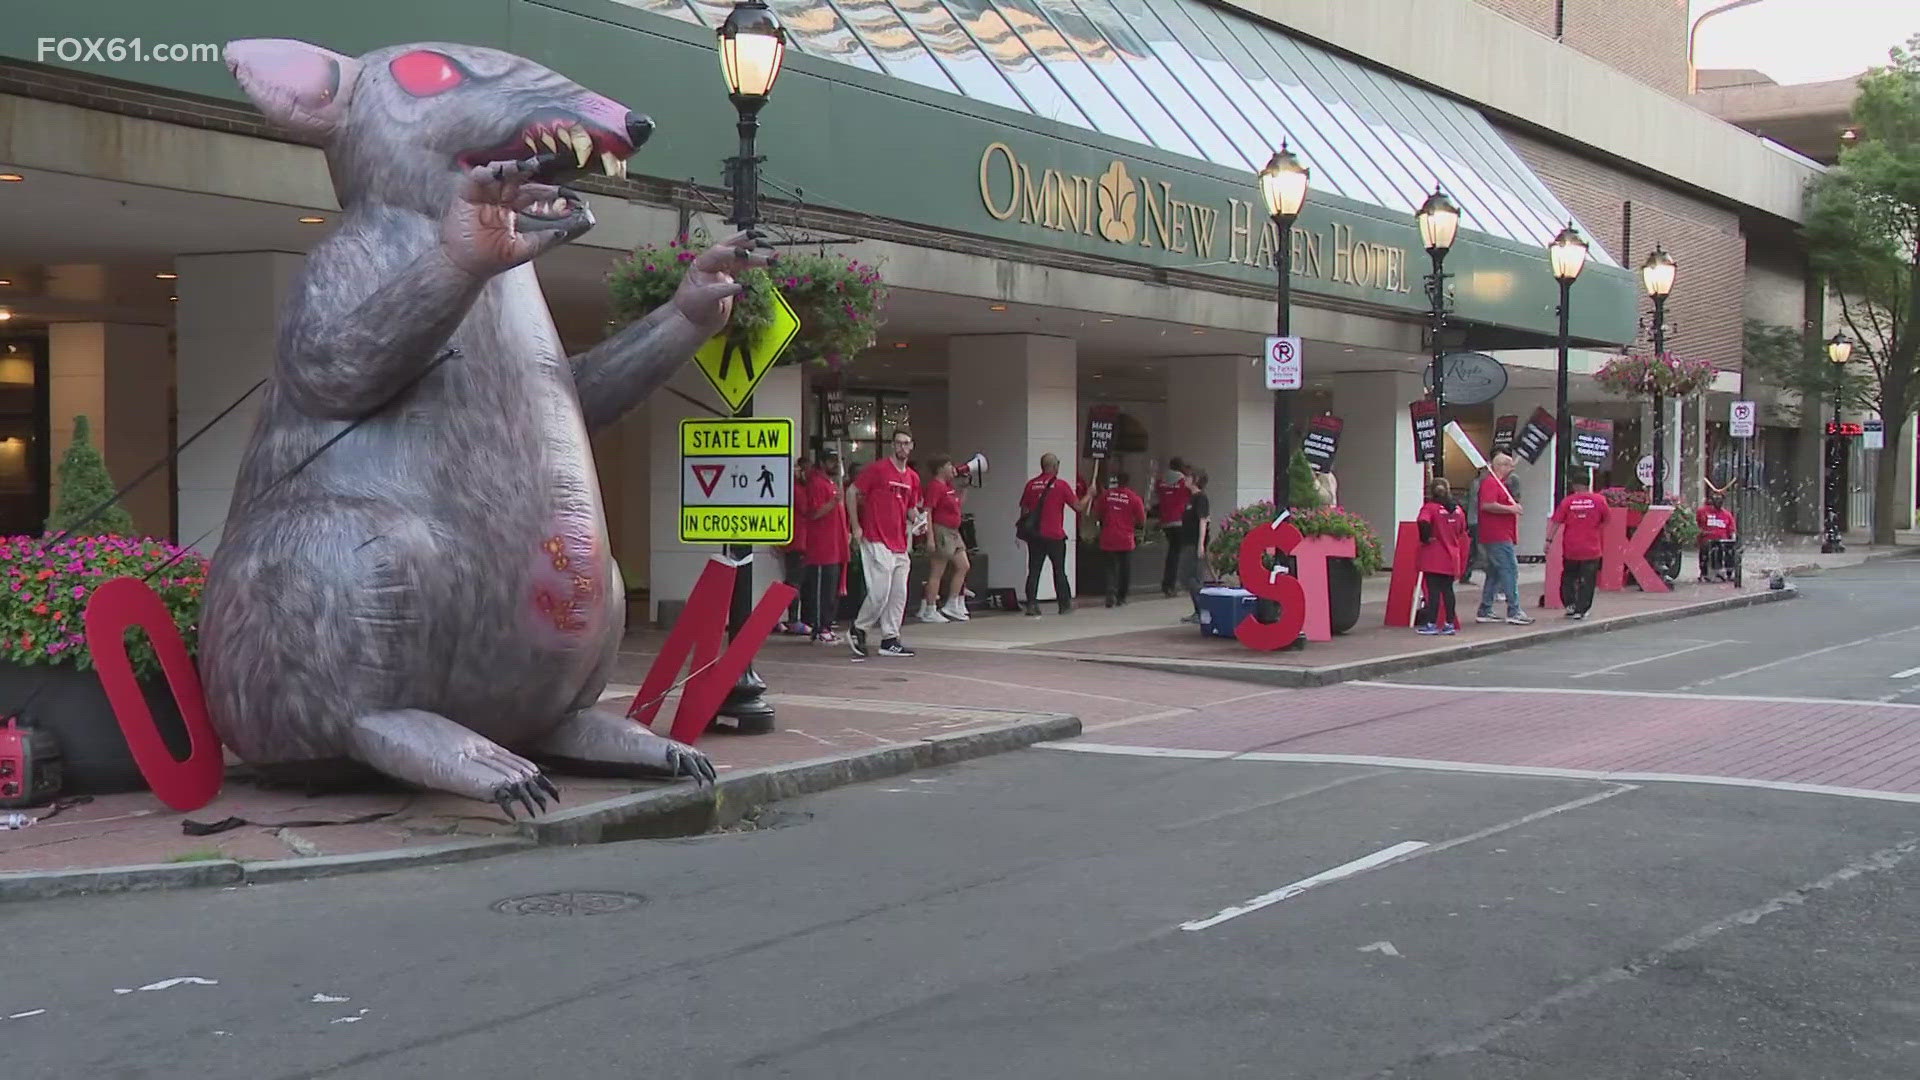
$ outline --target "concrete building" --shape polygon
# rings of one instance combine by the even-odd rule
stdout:
[[[1328,411],[1346,422],[1336,466],[1342,500],[1386,537],[1420,502],[1408,406],[1425,395],[1427,259],[1412,215],[1437,184],[1463,208],[1462,232],[1447,260],[1455,307],[1443,346],[1498,357],[1510,380],[1496,400],[1449,411],[1484,449],[1499,419],[1553,406],[1557,293],[1544,247],[1569,220],[1592,242],[1592,261],[1572,292],[1574,414],[1616,420],[1615,481],[1628,485],[1650,428],[1646,407],[1601,393],[1588,376],[1605,358],[1647,336],[1637,266],[1658,243],[1681,267],[1668,312],[1671,347],[1721,367],[1713,392],[1667,424],[1678,494],[1695,500],[1741,380],[1743,318],[1818,329],[1824,310],[1792,239],[1803,185],[1821,167],[1686,100],[1685,3],[1428,0],[872,0],[773,0],[792,37],[787,70],[761,120],[768,220],[790,237],[856,240],[831,249],[879,266],[894,293],[878,345],[837,375],[810,364],[778,367],[756,392],[757,413],[794,416],[815,444],[830,396],[846,403],[850,460],[867,461],[894,425],[912,425],[920,454],[986,452],[995,467],[968,503],[994,587],[1018,585],[1025,560],[1011,533],[1018,487],[1046,451],[1078,463],[1088,408],[1112,404],[1125,415],[1119,462],[1143,488],[1173,454],[1207,466],[1217,513],[1272,493],[1273,403],[1256,366],[1274,319],[1273,244],[1253,176],[1284,139],[1312,169],[1312,189],[1293,241],[1293,331],[1303,338],[1307,387],[1290,402],[1296,424]],[[481,0],[313,5],[264,0],[244,10],[76,0],[20,13],[0,50],[0,171],[22,179],[0,184],[0,331],[19,363],[0,367],[0,425],[25,449],[0,461],[0,526],[33,531],[51,496],[51,470],[76,413],[93,415],[111,468],[123,482],[223,411],[270,371],[276,307],[339,212],[320,151],[267,128],[220,63],[193,49],[244,36],[295,36],[351,55],[396,42],[453,40],[517,52],[654,117],[659,131],[621,179],[584,180],[599,226],[537,266],[568,348],[582,350],[608,331],[607,269],[625,252],[699,228],[719,234],[733,123],[712,47],[720,0]],[[717,399],[692,369],[595,443],[614,551],[650,615],[684,597],[707,551],[678,542],[677,421]],[[131,498],[139,527],[214,552],[252,413],[243,404]],[[90,58],[65,39],[102,36],[183,45],[178,63]],[[1795,433],[1773,420],[1768,445],[1782,447],[1776,487],[1792,491]],[[1540,508],[1552,483],[1550,453],[1520,475],[1530,505]],[[1528,514],[1521,554],[1540,554],[1544,509]],[[1456,451],[1446,472],[1463,483],[1473,470]]]

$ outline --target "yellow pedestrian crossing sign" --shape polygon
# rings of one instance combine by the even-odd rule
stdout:
[[[706,342],[695,354],[695,361],[710,383],[732,412],[738,413],[755,388],[799,332],[799,319],[776,287],[771,292],[772,322],[743,342],[732,342],[725,333]]]

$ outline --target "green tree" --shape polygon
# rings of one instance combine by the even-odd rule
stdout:
[[[1301,448],[1297,447],[1293,450],[1289,470],[1289,503],[1293,510],[1309,510],[1319,508],[1325,501],[1315,483],[1315,475]]]
[[[1744,366],[1747,373],[1762,381],[1795,392],[1800,399],[1797,405],[1778,405],[1779,411],[1795,424],[1802,419],[1801,410],[1832,404],[1845,411],[1875,408],[1877,386],[1860,364],[1836,365],[1828,359],[1825,341],[1812,338],[1802,329],[1747,318],[1745,323]]]
[[[45,524],[48,534],[58,534],[79,525],[81,535],[135,535],[135,526],[130,514],[122,505],[116,503],[88,522],[87,516],[114,496],[116,489],[101,455],[91,441],[89,419],[84,415],[77,415],[74,420],[73,438],[58,468],[59,498],[57,507]]]
[[[1890,66],[1875,69],[1861,79],[1852,114],[1860,136],[1855,145],[1842,150],[1837,165],[1810,183],[1804,232],[1812,265],[1824,278],[1839,307],[1843,328],[1854,343],[1853,362],[1864,370],[1864,403],[1883,418],[1886,447],[1904,446],[1908,419],[1920,405],[1920,174],[1920,34],[1913,35],[1905,46],[1889,49]],[[1895,497],[1899,454],[1880,453],[1875,472],[1874,543],[1892,544],[1896,519],[1905,502]]]

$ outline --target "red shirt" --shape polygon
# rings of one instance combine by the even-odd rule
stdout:
[[[930,511],[931,521],[937,525],[958,529],[961,524],[961,501],[958,492],[944,480],[936,478],[928,482],[925,489],[924,504]]]
[[[890,457],[869,464],[862,469],[852,486],[860,493],[858,512],[860,529],[866,539],[884,546],[896,553],[908,552],[907,517],[909,508],[918,505],[920,494],[919,477],[913,470],[897,467]]]
[[[1156,496],[1158,503],[1158,520],[1163,528],[1172,528],[1179,527],[1191,497],[1191,491],[1185,486],[1184,478],[1180,481],[1159,484],[1156,489]]]
[[[1100,550],[1113,552],[1134,550],[1136,546],[1135,528],[1147,521],[1145,505],[1140,496],[1129,488],[1115,487],[1103,492],[1096,504],[1101,525],[1099,544]]]
[[[1734,516],[1731,512],[1722,508],[1703,506],[1697,511],[1696,520],[1700,530],[1700,540],[1705,541],[1732,539],[1736,534],[1736,524]]]
[[[1040,534],[1043,539],[1063,540],[1067,537],[1063,511],[1077,502],[1072,484],[1057,476],[1049,477],[1044,473],[1028,480],[1020,502],[1020,509],[1023,514],[1034,506],[1044,495],[1045,501],[1041,511]]]
[[[849,541],[845,503],[835,498],[840,494],[839,485],[825,469],[815,469],[809,476],[803,489],[806,521],[805,526],[804,564],[816,566],[845,564],[849,556]],[[816,519],[810,517],[812,512],[829,503],[833,506],[826,514]]]
[[[1440,503],[1429,500],[1423,506],[1416,520],[1431,524],[1432,539],[1423,541],[1419,549],[1417,567],[1421,572],[1458,576],[1463,566],[1467,548],[1467,534],[1464,508],[1457,503],[1450,512]]]
[[[1513,501],[1504,483],[1489,471],[1481,482],[1479,500],[1480,542],[1484,544],[1501,543],[1517,543],[1519,516],[1514,514],[1500,513],[1489,513],[1485,508],[1490,505],[1503,505]]]
[[[1603,558],[1604,527],[1610,516],[1610,508],[1605,498],[1592,492],[1576,492],[1565,497],[1549,519],[1562,526],[1564,533],[1562,544],[1563,559],[1570,561],[1589,561]]]

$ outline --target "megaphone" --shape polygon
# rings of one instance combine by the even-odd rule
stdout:
[[[970,487],[982,487],[988,467],[987,457],[981,453],[976,453],[963,464],[956,466],[956,477],[965,480]]]

